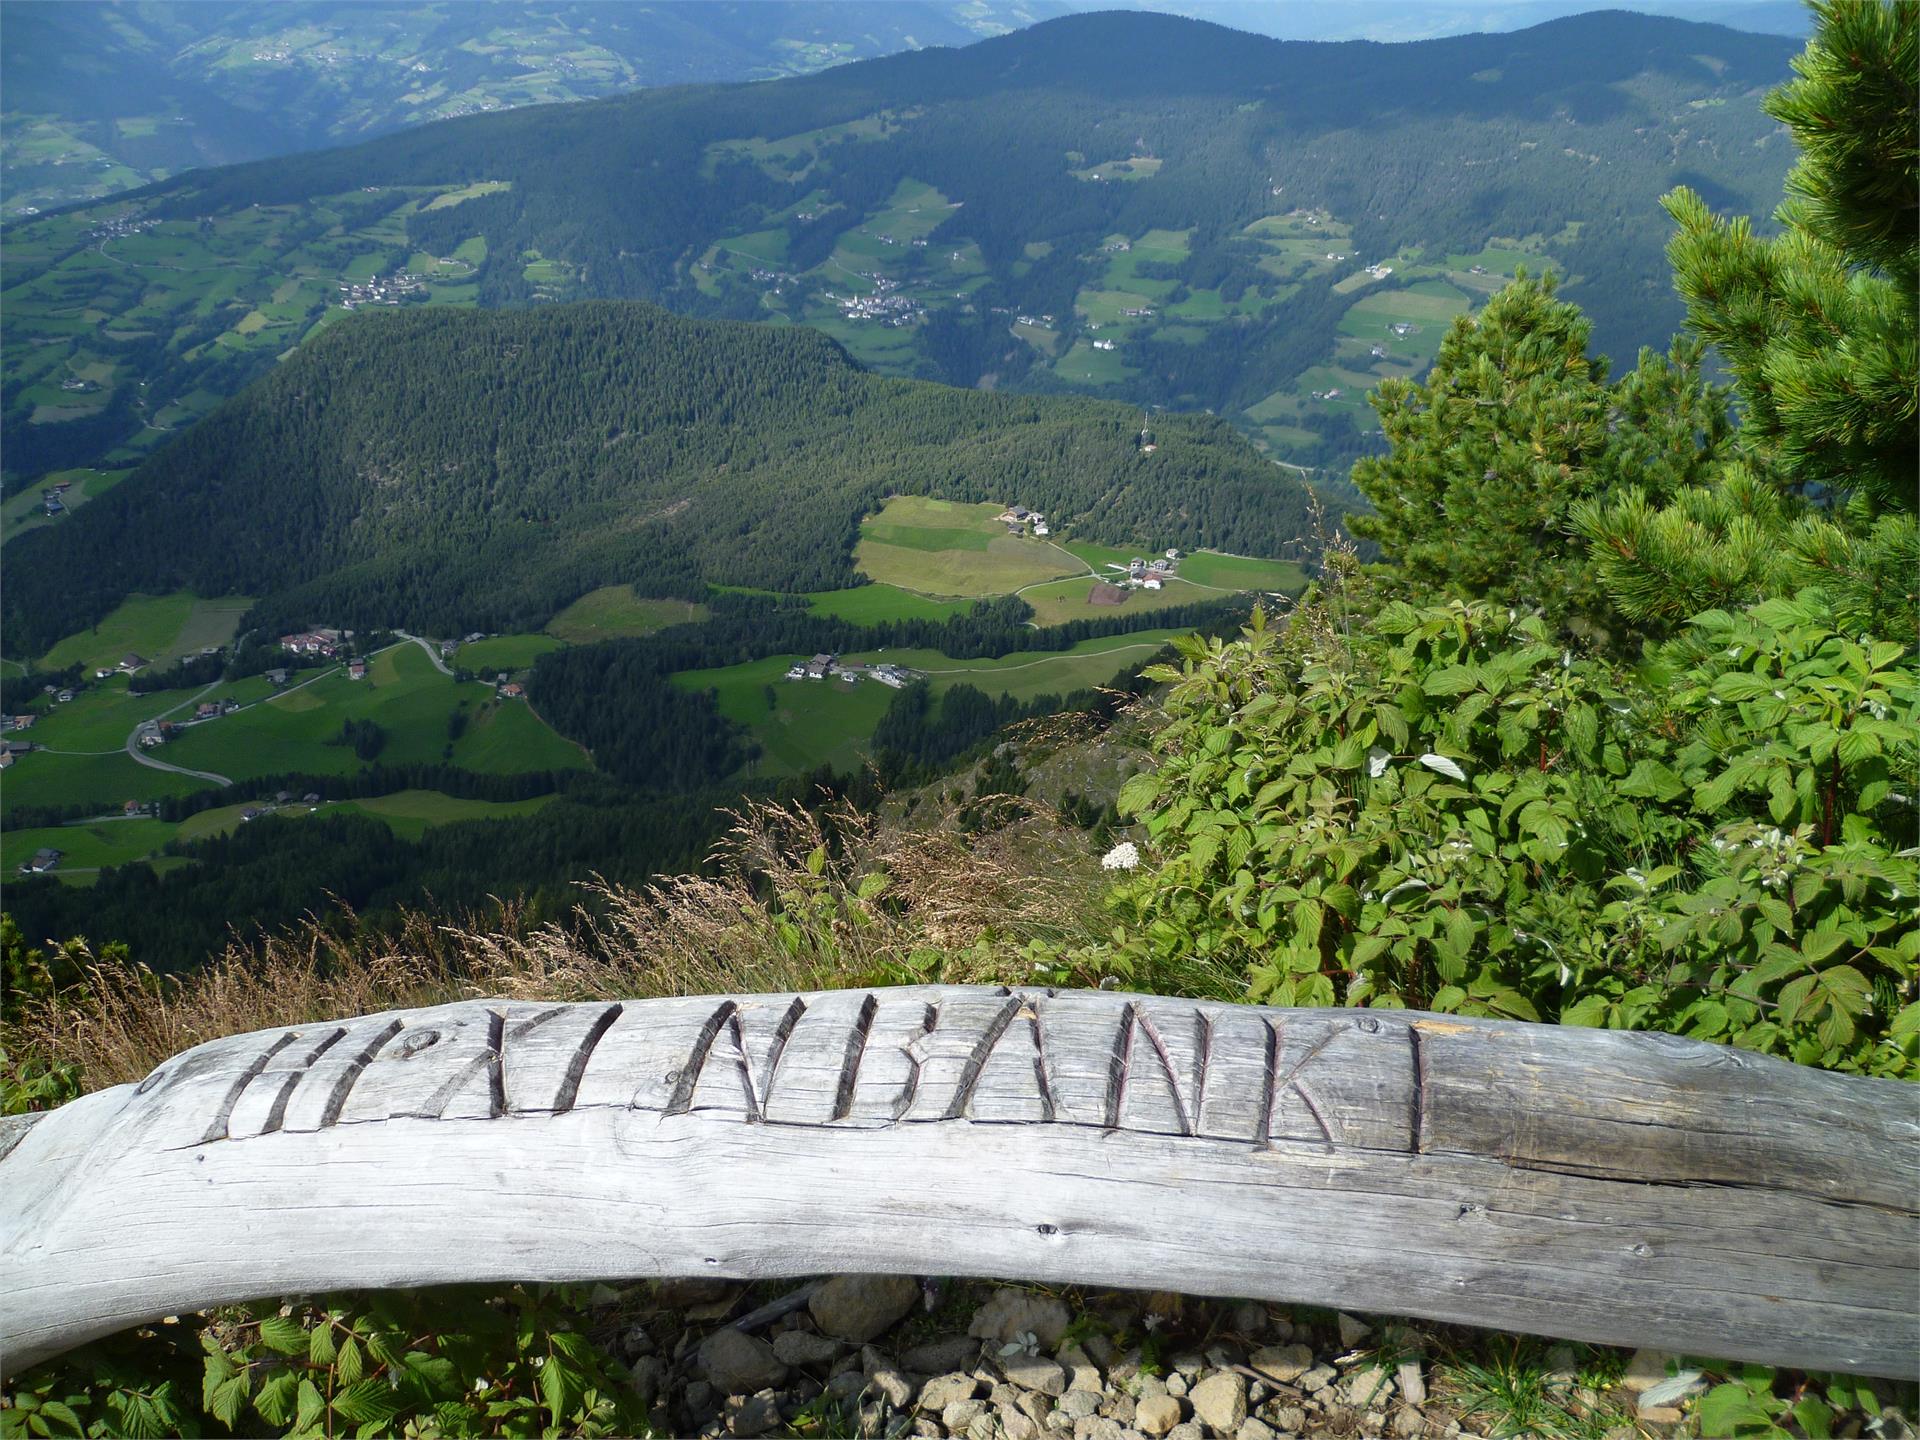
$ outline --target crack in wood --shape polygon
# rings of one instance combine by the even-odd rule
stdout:
[[[919,1033],[901,1050],[909,1065],[909,1073],[891,1108],[891,1118],[898,1121],[911,1109],[917,1094],[924,1063],[918,1050],[934,1035],[939,1019],[938,1005],[929,1003],[924,1006]],[[834,1118],[845,1118],[837,1113]]]

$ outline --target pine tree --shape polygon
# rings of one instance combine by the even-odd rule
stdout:
[[[1425,382],[1385,381],[1372,398],[1391,450],[1356,463],[1351,476],[1376,513],[1348,519],[1354,534],[1376,540],[1409,581],[1418,586],[1537,607],[1560,621],[1604,621],[1607,608],[1586,550],[1569,532],[1569,518],[1577,503],[1633,482],[1662,500],[1701,479],[1732,443],[1725,393],[1702,380],[1700,342],[1681,341],[1665,356],[1643,350],[1636,370],[1614,386],[1606,382],[1606,361],[1587,355],[1591,325],[1578,307],[1556,298],[1555,277],[1530,278],[1523,272],[1478,314],[1455,318]]]
[[[1663,203],[1680,228],[1668,250],[1693,331],[1714,345],[1732,373],[1742,412],[1742,462],[1722,475],[1710,493],[1681,493],[1670,505],[1638,488],[1576,504],[1573,523],[1592,545],[1604,584],[1625,613],[1643,621],[1675,621],[1710,605],[1734,604],[1816,583],[1828,592],[1844,616],[1863,628],[1911,634],[1920,566],[1920,531],[1916,531],[1916,451],[1920,446],[1920,367],[1916,360],[1916,307],[1920,305],[1920,105],[1920,6],[1871,0],[1812,0],[1817,32],[1795,64],[1797,77],[1768,98],[1767,111],[1788,126],[1803,151],[1776,215],[1783,231],[1763,240],[1745,219],[1721,220],[1691,190],[1677,189]]]

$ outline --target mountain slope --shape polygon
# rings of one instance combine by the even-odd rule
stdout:
[[[157,455],[133,477],[57,526],[28,534],[9,547],[4,629],[9,652],[33,655],[134,591],[269,595],[267,619],[418,628],[434,633],[535,628],[575,598],[604,584],[631,583],[643,594],[703,597],[709,582],[789,592],[857,583],[850,558],[862,516],[892,493],[1029,503],[1093,541],[1276,554],[1305,528],[1306,488],[1260,458],[1221,421],[1195,416],[1155,422],[1153,452],[1141,452],[1137,409],[1095,400],[994,395],[869,375],[816,332],[686,319],[645,304],[593,303],[500,313],[442,310],[363,316],[336,328]]]
[[[959,45],[1026,24],[1060,8],[1049,0],[962,4],[931,0],[758,0],[750,5],[674,0],[645,4],[390,3],[361,0],[256,0],[104,6],[18,0],[8,6],[0,75],[9,120],[4,155],[10,213],[111,193],[197,165],[226,163],[337,144],[452,115],[601,96],[641,86],[769,78],[926,45]]]
[[[648,298],[691,313],[797,322],[824,328],[870,368],[970,385],[1079,390],[1231,415],[1277,456],[1344,468],[1374,424],[1359,396],[1380,379],[1424,369],[1448,317],[1481,301],[1517,264],[1558,269],[1595,321],[1598,345],[1623,360],[1677,328],[1657,196],[1684,181],[1724,207],[1766,213],[1790,158],[1758,98],[1786,74],[1791,41],[1617,12],[1581,16],[1522,31],[1397,45],[1281,43],[1163,14],[1075,15],[957,50],[922,50],[763,85],[677,88],[430,124],[361,146],[182,176],[110,213],[152,234],[105,239],[106,211],[39,221],[10,231],[8,420],[34,419],[9,466],[22,470],[94,462],[106,447],[81,418],[122,403],[100,435],[140,448],[265,366],[338,302],[331,281],[419,271],[439,302],[505,305],[578,297]],[[72,402],[59,388],[79,368],[111,371],[112,396]],[[107,315],[99,330],[75,334],[73,315]]]

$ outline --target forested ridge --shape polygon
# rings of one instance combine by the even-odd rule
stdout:
[[[1087,399],[989,394],[870,375],[817,332],[693,320],[641,303],[588,303],[509,312],[430,310],[360,316],[329,331],[65,524],[23,536],[9,547],[4,636],[10,650],[34,655],[134,592],[267,595],[254,619],[267,628],[316,623],[417,628],[435,634],[536,628],[583,592],[625,582],[644,594],[703,598],[709,582],[794,592],[857,583],[851,556],[861,517],[894,492],[1042,507],[1085,539],[1278,555],[1306,529],[1308,490],[1289,473],[1265,462],[1222,421],[1202,416],[1156,418],[1154,453],[1141,453],[1137,408]]]
[[[408,204],[410,187],[498,182],[505,188],[396,219],[406,238],[376,249],[383,272],[485,242],[466,297],[488,307],[570,298],[649,299],[692,314],[820,322],[851,275],[825,263],[911,180],[950,207],[920,251],[892,248],[926,317],[885,348],[888,373],[1033,391],[1092,388],[1143,403],[1238,415],[1328,358],[1349,293],[1331,295],[1325,274],[1287,280],[1248,225],[1293,212],[1322,211],[1352,229],[1338,249],[1373,261],[1411,245],[1435,259],[1525,237],[1593,316],[1597,346],[1621,360],[1665,339],[1681,321],[1646,214],[1660,192],[1686,182],[1724,208],[1761,209],[1789,163],[1783,138],[1757,109],[1757,91],[1784,76],[1790,41],[1618,11],[1577,16],[1518,32],[1401,44],[1280,42],[1161,14],[1073,15],[965,48],[923,50],[760,85],[690,86],[438,122],[360,145],[183,175],[130,194],[141,215],[186,226],[263,207],[294,206],[295,229],[318,200],[365,225]],[[1076,310],[1104,283],[1104,240],[1179,231],[1188,250],[1154,277],[1177,284],[1169,298],[1219,297],[1204,343],[1151,330],[1104,379],[1078,380],[1008,330],[1018,313],[1053,315],[1064,347],[1091,337]],[[234,391],[278,352],[210,342],[240,317],[201,305],[171,337],[135,326],[89,342],[150,382],[144,401]],[[130,384],[93,416],[32,426],[10,472],[84,463],[145,432]],[[81,304],[95,285],[84,230],[35,232],[6,268],[9,288]],[[788,276],[824,267],[770,306],[770,282],[701,258],[754,237],[747,250]],[[1346,416],[1306,409],[1297,420],[1333,459],[1360,444]],[[931,262],[953,247],[976,253],[983,271],[957,290]],[[1085,177],[1140,156],[1156,167],[1146,179],[1106,183]]]

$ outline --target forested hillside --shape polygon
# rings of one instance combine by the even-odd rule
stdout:
[[[1112,13],[1067,17],[964,48],[898,55],[762,85],[678,88],[424,125],[365,145],[186,175],[107,206],[16,226],[5,267],[9,330],[5,382],[14,474],[132,457],[208,409],[337,310],[340,289],[381,277],[413,277],[365,303],[523,304],[564,298],[645,298],[691,312],[823,327],[871,368],[972,386],[1081,391],[1231,416],[1276,456],[1324,466],[1373,448],[1377,428],[1358,397],[1379,380],[1424,370],[1447,319],[1481,302],[1519,265],[1557,269],[1594,319],[1596,344],[1623,362],[1679,323],[1649,207],[1673,183],[1687,183],[1724,208],[1763,209],[1790,157],[1756,97],[1785,75],[1790,41],[1621,12],[1579,16],[1519,32],[1394,45],[1281,43],[1167,15]]]
[[[1151,451],[1140,442],[1141,413],[1113,402],[987,394],[869,375],[819,333],[688,319],[645,304],[601,302],[509,312],[438,310],[366,315],[332,330],[63,525],[32,532],[10,546],[4,632],[11,653],[34,655],[134,592],[267,595],[259,624],[403,626],[438,634],[536,628],[586,591],[622,582],[647,595],[704,599],[709,583],[796,592],[857,583],[851,554],[862,516],[894,493],[1032,505],[1088,541],[1277,555],[1306,530],[1307,488],[1260,458],[1224,422],[1200,416],[1157,419]]]
[[[365,4],[350,0],[270,0],[216,4],[156,0],[136,6],[73,5],[50,0],[17,0],[7,11],[7,45],[0,61],[8,130],[0,146],[10,215],[124,190],[189,168],[319,148],[449,116],[600,96],[643,86],[770,78],[926,45],[955,45],[1022,26],[1062,7],[1050,2],[945,4],[943,0],[763,0],[744,6],[685,0],[640,5],[463,3]]]

